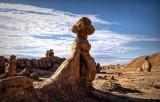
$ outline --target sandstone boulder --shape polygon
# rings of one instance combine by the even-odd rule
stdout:
[[[35,72],[36,73],[32,73],[30,76],[31,79],[35,80],[39,80],[39,77],[37,73]]]
[[[42,69],[44,68],[43,64],[41,60],[38,60],[39,68]]]
[[[54,57],[54,54],[53,49],[49,49],[51,50],[47,50],[46,53],[46,57]]]
[[[50,58],[46,57],[45,59],[45,63],[47,67],[47,69],[51,68],[52,64],[51,66]]]
[[[24,76],[29,76],[30,73],[26,67],[25,69],[20,72],[19,75]]]
[[[151,70],[151,63],[149,61],[149,56],[146,56],[145,59],[145,61],[142,66],[142,70],[145,72],[150,72]]]
[[[39,67],[38,61],[36,59],[32,59],[31,61],[32,67],[38,69]]]
[[[32,66],[30,60],[29,59],[25,62],[25,66],[28,68],[31,68]]]
[[[5,64],[7,61],[6,62],[4,56],[0,56],[0,72],[4,72],[5,70]]]
[[[33,87],[33,80],[24,76],[13,76],[15,77],[11,77],[0,80],[0,90],[1,90],[6,87],[13,87],[20,86],[26,89],[27,88],[31,87],[32,85]]]
[[[25,68],[26,67],[25,63],[27,59],[21,58],[22,59],[17,59],[17,67],[20,68]]]
[[[97,73],[101,72],[100,71],[100,64],[98,62],[96,66]]]

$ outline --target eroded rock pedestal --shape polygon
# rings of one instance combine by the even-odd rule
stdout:
[[[5,64],[5,73],[0,76],[0,79],[6,78],[14,76],[17,72],[16,67],[16,63],[17,61],[16,56],[13,55],[12,54],[8,60],[8,63]]]
[[[75,25],[70,28],[72,32],[77,34],[77,36],[72,46],[72,53],[70,57],[61,64],[61,65],[54,74],[54,75],[51,76],[51,78],[44,82],[43,83],[40,87],[42,92],[49,92],[51,93],[46,93],[50,96],[54,95],[54,94],[65,98],[59,98],[60,100],[58,101],[70,101],[68,100],[76,101],[76,100],[80,101],[84,101],[82,97],[87,97],[85,96],[87,92],[92,89],[92,81],[94,80],[96,73],[96,64],[93,58],[90,56],[89,51],[91,47],[87,39],[87,36],[92,34],[94,33],[94,29],[92,25],[91,26],[91,21],[87,18],[86,17],[82,17]]]
[[[142,70],[145,72],[150,72],[151,70],[151,63],[149,61],[149,56],[145,56],[145,61],[142,66]]]

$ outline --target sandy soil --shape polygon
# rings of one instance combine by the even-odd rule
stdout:
[[[106,93],[111,101],[127,102],[128,101],[139,102],[143,101],[150,102],[160,102],[160,70],[152,70],[152,72],[143,73],[143,72],[127,71],[127,72],[120,70],[110,69],[106,70],[108,69],[100,71],[102,72],[97,74],[95,79],[93,82],[93,87],[98,90]],[[111,76],[115,77],[114,78],[114,80],[111,79]],[[116,85],[110,83],[117,83]]]

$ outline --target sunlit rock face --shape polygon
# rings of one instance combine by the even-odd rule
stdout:
[[[16,56],[13,55],[12,54],[8,60],[8,63],[5,64],[5,71],[4,75],[1,76],[1,78],[6,78],[14,76],[17,72],[16,67],[16,63],[17,61]]]
[[[74,42],[73,41],[72,49],[71,47],[72,52],[71,56],[61,64],[61,65],[51,77],[51,78],[47,80],[40,85],[40,90],[44,93],[48,92],[49,90],[48,96],[51,96],[55,94],[57,95],[62,92],[64,93],[64,96],[63,97],[67,100],[63,100],[64,101],[70,100],[74,101],[75,100],[82,99],[84,101],[82,97],[83,96],[90,90],[92,90],[92,81],[94,80],[96,73],[96,64],[93,58],[91,57],[89,52],[91,47],[87,39],[88,35],[89,35],[93,34],[95,30],[93,26],[91,25],[91,21],[86,17],[82,17],[75,25],[70,28],[72,32],[77,34],[77,36]],[[67,98],[71,96],[73,97],[70,99]],[[59,101],[63,101],[61,100],[59,100]],[[78,96],[77,94],[78,92]]]
[[[94,33],[94,28],[91,24],[91,21],[86,17],[82,17],[75,25],[70,28],[72,32],[77,34],[77,36],[72,46],[72,53],[70,57],[63,63],[62,64],[55,73],[52,77],[58,79],[58,80],[62,80],[64,77],[66,80],[67,81],[72,82],[74,83],[78,81],[80,81],[84,83],[87,87],[90,87],[93,80],[94,80],[96,72],[96,64],[93,58],[90,56],[89,51],[91,47],[87,39],[88,35],[90,35]]]

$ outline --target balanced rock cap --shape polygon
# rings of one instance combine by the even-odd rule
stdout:
[[[88,35],[92,35],[93,34],[95,30],[93,26],[91,24],[91,20],[90,19],[86,17],[82,17],[82,18],[78,20],[76,24],[71,27],[70,30],[74,33],[78,34],[78,32],[85,32],[87,36]]]

